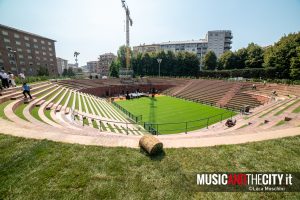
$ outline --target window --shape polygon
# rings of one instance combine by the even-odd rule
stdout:
[[[32,56],[28,56],[28,59],[32,59]]]
[[[34,48],[36,48],[37,50],[38,46],[37,44],[36,44],[34,44]]]
[[[18,53],[19,52],[22,52],[22,49],[21,48],[17,48]]]
[[[26,53],[31,53],[31,50],[29,49],[25,50],[28,52]]]
[[[44,57],[43,60],[46,61],[47,61],[47,58]]]
[[[41,42],[43,45],[45,43],[42,39]]]
[[[20,41],[16,41],[16,45],[21,45],[21,42]]]
[[[20,61],[20,65],[25,65],[25,62],[24,61]]]
[[[8,35],[8,32],[6,31],[2,31],[2,34],[6,36]]]
[[[47,49],[43,46],[42,45],[42,50],[46,50]]]
[[[42,52],[43,55],[46,55],[46,52]]]
[[[38,62],[35,64],[40,65],[40,63]]]
[[[51,53],[48,54],[51,56],[53,56],[53,54]]]
[[[50,57],[50,61],[53,61],[52,57],[51,59]]]
[[[52,48],[50,46],[49,51],[52,51]]]
[[[48,42],[48,45],[51,45],[51,42]]]
[[[40,57],[36,57],[36,60],[40,60]]]
[[[25,43],[26,47],[30,47],[30,44],[29,43]]]
[[[33,65],[33,62],[29,62],[29,65]]]
[[[35,54],[39,54],[39,51],[35,51]]]
[[[20,38],[20,36],[19,35],[15,33],[14,36],[16,38]]]
[[[19,54],[19,57],[20,59],[23,58],[25,57],[21,54]]]
[[[37,42],[37,39],[33,39],[34,42]]]
[[[10,40],[8,38],[4,38],[4,42],[9,43],[10,43]]]
[[[29,41],[29,37],[25,36],[24,35],[24,39],[27,41]]]

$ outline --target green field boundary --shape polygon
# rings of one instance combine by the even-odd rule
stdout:
[[[121,111],[137,123],[143,126],[145,130],[153,134],[165,134],[180,133],[185,132],[185,133],[207,127],[211,125],[222,121],[226,119],[231,118],[237,114],[233,110],[221,109],[225,111],[224,112],[213,115],[206,117],[194,120],[181,121],[177,122],[157,123],[155,123],[144,121],[143,122],[142,115],[140,115],[140,119],[136,119],[139,117],[133,114],[121,105],[115,102],[111,103]],[[200,103],[198,103],[190,101],[186,101],[185,99],[180,99],[176,98],[176,99],[191,103],[198,104]],[[207,105],[202,105],[207,107],[208,108],[220,109],[220,108]]]

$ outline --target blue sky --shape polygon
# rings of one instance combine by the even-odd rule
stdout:
[[[233,31],[233,50],[246,46],[251,42],[264,46],[272,44],[285,34],[300,31],[300,0],[126,0],[129,6],[133,20],[133,26],[131,30],[131,46],[147,43],[196,39],[204,38],[207,30],[220,30],[227,29]],[[120,0],[0,0],[0,23],[57,40],[56,55],[69,60],[70,63],[74,63],[73,51],[77,50],[81,53],[78,58],[80,65],[85,65],[87,61],[96,60],[100,54],[108,52],[116,53],[119,46],[125,43],[124,21],[125,15]]]

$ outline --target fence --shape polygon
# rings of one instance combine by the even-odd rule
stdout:
[[[94,128],[98,128],[100,132],[103,131],[108,131],[113,132],[120,133],[125,131],[127,135],[130,133],[137,135],[140,133],[142,133],[147,134],[148,132],[143,129],[138,127],[138,124],[134,123],[126,122],[121,122],[105,120],[91,117],[84,115],[79,113],[74,110],[71,110],[71,114],[72,118],[74,121],[76,120],[80,121],[82,118],[82,126],[89,125],[88,118],[91,121]],[[99,124],[98,126],[97,122],[98,120]],[[114,126],[117,125],[119,126]]]
[[[236,113],[232,111],[228,111],[220,114],[201,119],[192,121],[181,122],[175,123],[151,123],[145,122],[144,125],[144,129],[153,134],[156,135],[162,134],[179,133],[185,132],[186,134],[191,131],[203,128],[206,127],[207,129],[209,125],[219,122],[225,119],[232,118],[232,116]]]
[[[135,122],[138,123],[142,121],[142,115],[137,115],[139,116],[134,115],[121,106],[115,102],[113,102],[111,103],[125,114],[131,119]]]

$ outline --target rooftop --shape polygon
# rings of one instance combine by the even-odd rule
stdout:
[[[41,38],[49,40],[56,42],[55,40],[48,38],[46,38],[46,37],[35,34],[21,30],[15,28],[0,24],[0,28],[2,28],[15,31],[25,34]]]
[[[164,45],[179,44],[194,44],[203,43],[207,43],[207,40],[205,39],[201,39],[199,40],[195,40],[179,41],[174,41],[164,42],[160,43],[160,45]]]

